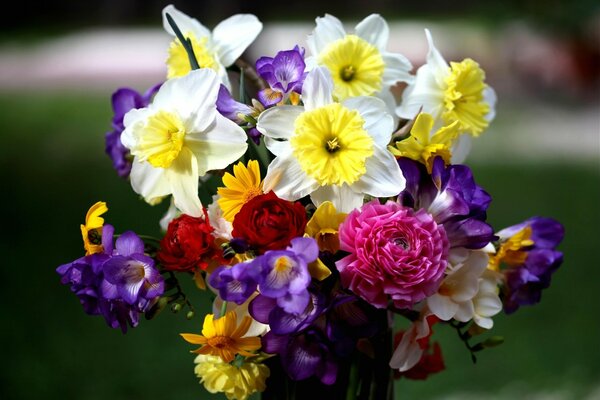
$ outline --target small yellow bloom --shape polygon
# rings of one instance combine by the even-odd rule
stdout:
[[[244,400],[254,393],[263,391],[267,388],[265,382],[270,374],[269,368],[265,365],[261,363],[250,361],[247,359],[241,362],[235,361],[231,364],[223,362],[221,357],[199,354],[194,362],[197,364],[194,370],[200,381],[209,393],[224,393],[229,400],[235,399],[240,400]]]
[[[202,331],[202,335],[181,333],[182,338],[192,344],[197,344],[202,346],[191,352],[199,354],[207,354],[219,356],[224,362],[228,363],[234,360],[236,354],[247,356],[253,356],[252,351],[258,350],[261,346],[259,337],[242,337],[247,333],[252,321],[251,317],[245,316],[239,326],[237,324],[237,317],[235,311],[230,311],[221,318],[214,320],[213,314],[207,314],[205,318]]]
[[[463,132],[467,131],[476,137],[488,127],[489,121],[485,118],[490,110],[490,106],[484,99],[484,91],[488,86],[484,83],[485,77],[485,73],[479,66],[479,64],[471,59],[468,58],[459,63],[451,62],[450,73],[445,79],[446,87],[444,94],[444,102],[445,110],[441,116],[446,124],[456,121],[460,121],[460,127]]]
[[[308,236],[315,239],[321,251],[328,251],[335,254],[339,249],[339,241],[338,232],[339,226],[345,219],[347,215],[346,213],[338,213],[334,205],[330,202],[326,201],[319,206],[307,224],[305,231]]]
[[[86,215],[85,221],[85,225],[80,225],[85,250],[87,255],[103,252],[103,248],[101,240],[102,228],[105,220],[100,216],[109,210],[105,202],[98,202],[91,206]]]
[[[459,133],[459,129],[460,125],[459,121],[455,121],[449,125],[442,127],[430,137],[431,131],[434,124],[434,119],[430,114],[424,113],[420,113],[416,118],[409,137],[401,141],[395,143],[395,148],[389,145],[389,150],[396,156],[407,157],[422,163],[427,166],[428,173],[431,173],[434,161],[436,156],[441,156],[446,165],[450,164],[451,154],[451,148]]]
[[[220,187],[217,192],[220,197],[218,203],[223,213],[223,217],[228,221],[232,222],[235,216],[246,202],[263,193],[263,184],[261,180],[259,164],[256,160],[249,160],[247,167],[241,162],[233,167],[233,175],[226,173],[223,177],[223,183],[225,187]]]
[[[531,238],[532,230],[530,226],[527,226],[503,242],[495,255],[491,256],[489,261],[488,268],[494,271],[499,271],[501,262],[509,266],[516,266],[524,264],[529,252],[522,250],[535,244]]]

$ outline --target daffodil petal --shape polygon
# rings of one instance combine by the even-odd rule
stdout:
[[[294,126],[296,118],[304,111],[304,108],[299,106],[281,106],[271,108],[263,112],[259,117],[257,123],[257,128],[261,133],[267,137],[275,139],[289,139],[293,134],[295,129]]]
[[[304,82],[302,90],[302,97],[305,110],[308,111],[331,104],[333,101],[333,82],[330,71],[324,67],[317,67],[308,74]]]
[[[363,193],[358,193],[352,190],[346,183],[341,186],[321,186],[310,195],[312,201],[317,207],[325,201],[330,201],[339,212],[348,213],[354,209],[362,206],[364,197]]]
[[[339,19],[329,14],[325,14],[325,17],[316,17],[316,26],[312,34],[309,35],[307,39],[307,46],[312,54],[315,55],[319,54],[329,43],[342,38],[346,35],[343,25]]]
[[[429,30],[425,28],[425,32],[429,48],[427,56],[427,65],[429,65],[439,85],[442,86],[445,78],[449,73],[449,67],[447,63],[441,54],[434,45],[432,36]]]
[[[184,35],[189,32],[192,32],[198,40],[202,37],[210,36],[210,31],[198,21],[196,19],[192,18],[178,10],[172,5],[168,5],[162,10],[163,22],[163,27],[170,35],[175,36],[175,33],[168,22],[166,15],[167,13],[171,15],[177,26]]]
[[[193,217],[198,217],[202,216],[202,206],[198,194],[198,167],[197,162],[191,150],[187,148],[183,148],[176,159],[172,163],[171,167],[165,170],[169,185],[172,193],[175,206],[184,213]]]
[[[140,162],[135,158],[132,165],[132,169],[130,175],[131,184],[134,191],[138,194],[144,197],[145,201],[149,203],[155,203],[157,199],[161,198],[171,193],[169,183],[165,173],[166,170],[162,168],[156,168],[147,162]]]
[[[276,156],[279,156],[292,150],[289,141],[285,140],[278,140],[265,136],[264,141],[267,148],[270,152]]]
[[[387,47],[389,36],[389,28],[387,22],[378,14],[371,14],[358,23],[355,30],[357,35],[375,46],[382,52]]]
[[[422,65],[417,72],[414,85],[409,85],[403,94],[402,102],[396,111],[401,118],[412,119],[421,111],[431,114],[437,120],[441,115],[443,110],[444,94],[443,90],[439,85],[429,65]]]
[[[390,141],[394,127],[394,123],[393,119],[389,113],[386,104],[381,100],[375,97],[362,96],[346,99],[342,104],[349,109],[358,111],[365,122],[363,127],[373,139],[375,144],[383,147],[387,146]]]
[[[221,63],[226,67],[232,65],[242,54],[246,49],[256,38],[261,31],[263,26],[256,16],[249,14],[236,14],[222,21],[214,28],[212,37],[214,49],[219,56]]]
[[[451,151],[452,156],[451,159],[452,164],[462,164],[470,152],[472,145],[472,139],[471,135],[464,134],[459,136],[457,140],[455,141]]]
[[[399,82],[405,82],[411,85],[415,80],[415,76],[410,73],[413,67],[409,60],[403,55],[396,53],[382,53],[382,57],[385,64],[385,69],[383,75],[383,84],[391,86]]]
[[[352,185],[353,190],[368,194],[375,197],[389,197],[398,195],[405,187],[406,181],[395,158],[387,149],[374,146],[374,155],[366,160],[366,172],[357,182]],[[340,210],[346,212],[345,210]]]
[[[290,152],[286,154],[276,157],[269,166],[263,185],[265,193],[272,190],[281,198],[292,201],[299,199],[309,194],[318,188],[319,186],[316,180],[305,173],[302,169],[298,161],[294,158]]]
[[[484,90],[483,92],[484,102],[488,104],[489,106],[489,111],[484,117],[487,121],[491,122],[495,117],[495,106],[497,101],[497,97],[494,89],[489,86],[487,86]]]

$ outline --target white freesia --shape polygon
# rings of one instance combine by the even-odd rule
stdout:
[[[236,14],[224,20],[217,25],[212,32],[199,22],[178,10],[172,5],[168,5],[163,10],[163,26],[168,33],[175,37],[175,33],[167,20],[167,13],[171,16],[184,37],[190,39],[197,60],[201,68],[210,68],[216,71],[225,87],[231,90],[226,68],[233,64],[256,38],[262,29],[262,24],[255,15],[247,14]],[[171,45],[167,62],[169,69],[168,77],[184,76],[190,69],[188,55],[176,37]]]
[[[232,229],[233,231],[232,223],[226,220],[223,216],[223,212],[218,203],[219,195],[214,195],[212,198],[212,203],[208,207],[208,216],[210,223],[213,228],[212,235],[216,238],[222,239],[228,241],[232,240]]]
[[[330,70],[334,83],[334,97],[341,101],[348,97],[361,96],[379,96],[393,110],[397,104],[389,88],[399,82],[414,82],[414,76],[410,74],[412,66],[408,59],[400,54],[388,52],[389,28],[384,18],[377,14],[371,14],[356,25],[354,34],[346,33],[341,21],[332,15],[326,14],[325,16],[316,18],[316,26],[312,33],[307,39],[307,45],[312,55],[306,59],[308,69],[318,66],[325,66]]]
[[[390,368],[397,369],[401,372],[409,370],[417,364],[421,358],[425,350],[419,341],[427,338],[432,334],[431,327],[433,321],[431,312],[425,307],[421,312],[419,319],[413,322],[408,330],[404,332],[398,345],[395,349],[389,364]]]
[[[484,130],[493,119],[495,115],[496,94],[492,88],[484,83],[485,74],[473,60],[466,59],[459,63],[448,64],[434,45],[430,32],[426,29],[425,31],[429,47],[426,64],[420,67],[417,71],[415,81],[406,88],[403,94],[401,103],[396,112],[401,118],[412,119],[421,111],[432,115],[437,122],[437,126],[448,125],[456,120],[460,121],[462,131],[477,136]],[[462,162],[468,152],[470,145],[469,137],[461,137],[457,146],[453,151],[454,155],[453,163]]]
[[[273,190],[279,197],[292,201],[308,195],[317,207],[325,201],[331,201],[339,212],[348,212],[362,205],[365,194],[377,197],[395,196],[405,188],[405,180],[396,160],[386,148],[394,128],[392,117],[387,113],[385,104],[379,99],[365,96],[346,99],[341,103],[333,103],[333,84],[328,70],[319,66],[309,73],[304,83],[302,91],[303,106],[281,106],[272,108],[262,113],[258,119],[257,129],[265,136],[266,146],[276,157],[269,166],[264,182],[264,191]]]
[[[437,293],[427,298],[426,303],[430,311],[444,322],[453,319],[462,322],[467,322],[473,319],[477,325],[487,329],[491,329],[493,322],[490,317],[498,313],[502,308],[502,303],[498,296],[498,290],[496,281],[490,281],[490,276],[486,274],[489,257],[485,251],[471,251],[468,258],[461,264],[456,265],[450,268]]]
[[[154,205],[162,197],[172,194],[175,206],[184,213],[196,217],[202,216],[202,208],[198,195],[198,178],[205,175],[209,170],[223,169],[243,155],[247,149],[246,134],[239,126],[219,114],[216,109],[216,101],[220,83],[219,79],[214,71],[207,69],[196,70],[181,78],[174,78],[164,83],[149,106],[141,109],[133,109],[124,116],[125,129],[121,137],[121,141],[134,157],[130,178],[134,191],[143,196],[146,201]]]

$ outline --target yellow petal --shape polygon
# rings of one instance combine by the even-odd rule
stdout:
[[[308,269],[311,276],[316,279],[320,281],[324,280],[326,278],[331,275],[331,270],[318,258],[316,260],[308,265]]]
[[[194,334],[185,333],[181,333],[180,336],[189,343],[203,345],[207,343],[207,341],[206,337],[200,335]]]
[[[207,314],[205,317],[203,325],[202,334],[204,337],[209,338],[216,336],[216,335],[213,318],[214,320],[214,318],[213,314]]]

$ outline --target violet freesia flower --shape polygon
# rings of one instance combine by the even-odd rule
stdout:
[[[128,177],[131,170],[132,160],[129,156],[129,151],[121,142],[120,138],[124,128],[123,119],[125,114],[132,109],[142,108],[148,106],[153,96],[158,90],[162,83],[152,86],[146,93],[141,94],[134,90],[129,88],[121,88],[112,94],[112,106],[114,113],[112,124],[112,131],[105,134],[105,152],[112,160],[114,169],[117,171],[118,175],[124,178]]]
[[[500,262],[506,264],[507,268],[502,271],[505,283],[502,292],[505,313],[514,313],[520,306],[537,304],[541,299],[541,292],[550,286],[552,274],[559,268],[563,260],[562,252],[555,250],[564,237],[564,227],[557,221],[551,218],[533,217],[521,223],[502,230],[497,234],[500,239],[500,247],[490,261],[490,266],[498,271]]]
[[[261,90],[258,94],[258,98],[265,107],[270,107],[288,98],[293,91],[297,94],[301,94],[302,86],[307,73],[305,71],[304,50],[296,46],[292,50],[280,51],[273,57],[262,57],[257,60],[256,65],[257,73],[269,84],[270,88]]]
[[[269,251],[247,263],[237,264],[233,268],[220,267],[213,272],[209,279],[209,284],[219,291],[221,297],[227,301],[233,301],[240,304],[247,300],[258,287],[261,295],[269,298],[276,299],[277,304],[290,313],[301,313],[307,306],[310,298],[307,289],[311,279],[308,269],[308,264],[316,260],[319,253],[315,239],[299,237],[291,240],[291,245],[285,250],[279,250]]]
[[[374,200],[352,211],[339,227],[340,249],[351,254],[336,262],[336,266],[339,271],[342,284],[374,306],[386,309],[390,300],[399,308],[408,308],[436,292],[440,284],[447,265],[449,243],[444,228],[435,222],[432,216],[422,209],[415,211],[411,208],[390,201],[382,206],[378,200]]]
[[[237,123],[242,123],[243,119],[239,117],[242,115],[248,115],[252,113],[252,109],[248,105],[238,102],[234,100],[230,92],[224,85],[220,85],[216,105],[218,112],[222,115],[228,119]]]
[[[162,277],[155,268],[153,260],[143,254],[143,243],[139,237],[132,232],[126,232],[118,238],[114,249],[112,244],[114,228],[110,225],[104,225],[102,233],[102,241],[104,252],[86,256],[57,268],[57,272],[61,277],[61,283],[70,285],[71,289],[78,297],[86,313],[93,315],[102,315],[111,328],[120,328],[125,334],[128,326],[135,327],[139,324],[139,314],[148,310],[158,299],[164,290],[164,282]]]

